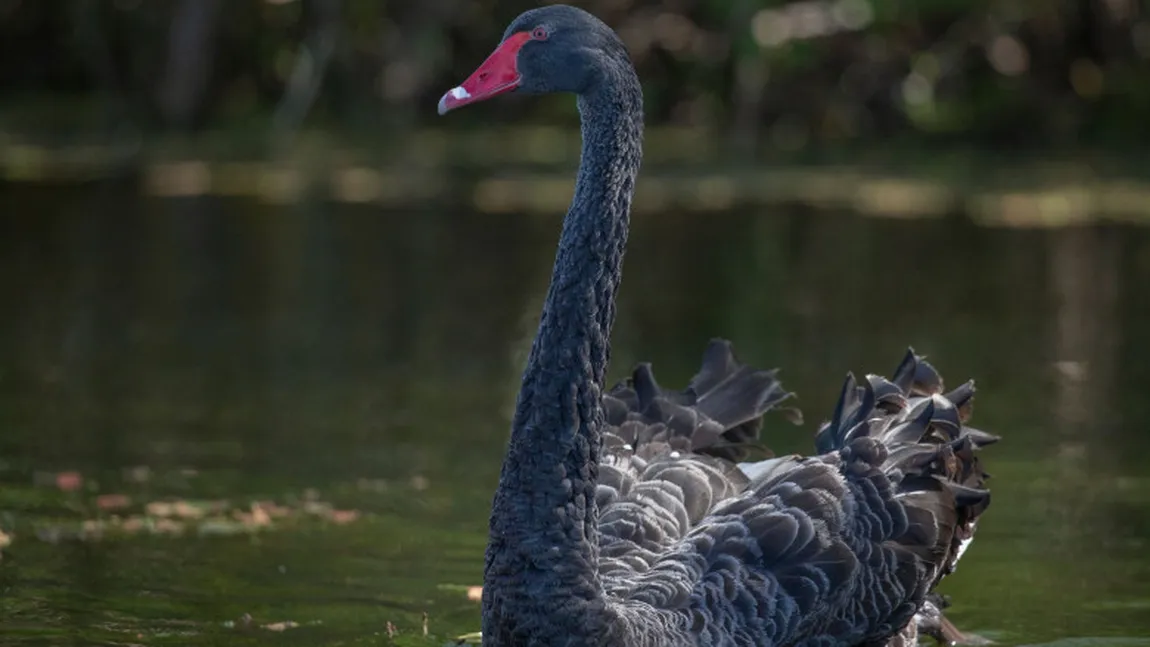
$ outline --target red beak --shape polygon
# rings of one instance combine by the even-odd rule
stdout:
[[[530,32],[520,32],[511,35],[499,45],[491,55],[463,83],[444,94],[438,104],[438,111],[440,115],[459,107],[488,99],[513,90],[519,86],[520,78],[517,68],[517,56],[524,43],[530,40]]]

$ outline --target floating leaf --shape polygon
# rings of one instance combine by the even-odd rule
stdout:
[[[96,507],[101,510],[108,511],[126,508],[131,505],[131,498],[123,494],[103,494],[96,497]]]
[[[79,472],[73,471],[67,471],[54,474],[54,480],[55,486],[62,491],[68,492],[72,492],[80,490],[84,484],[83,476]]]
[[[351,523],[355,521],[360,517],[360,513],[355,510],[332,510],[329,516],[330,521],[336,524],[341,525]]]
[[[271,623],[263,626],[263,628],[270,631],[281,632],[285,631],[288,629],[299,627],[300,625],[293,621],[283,621],[281,622]]]

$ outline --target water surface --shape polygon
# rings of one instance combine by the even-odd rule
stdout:
[[[507,433],[509,412],[546,283],[558,230],[558,218],[445,211],[398,211],[309,201],[285,206],[222,198],[144,199],[131,187],[98,184],[76,188],[3,188],[0,199],[0,528],[16,537],[0,559],[0,643],[16,645],[141,644],[421,644],[424,612],[432,644],[478,628],[478,605],[466,598],[466,586],[479,584],[487,515]],[[636,217],[619,307],[612,375],[618,378],[636,361],[651,360],[664,385],[685,384],[711,336],[730,337],[743,361],[782,368],[784,384],[799,393],[807,426],[771,419],[768,442],[778,451],[807,451],[816,422],[829,413],[845,371],[890,373],[908,344],[929,355],[949,380],[978,379],[976,424],[1006,437],[985,454],[995,499],[971,551],[946,586],[956,624],[1005,644],[1150,645],[1150,478],[1146,472],[1150,404],[1150,229],[1099,226],[1041,231],[979,228],[956,219],[880,220],[849,215],[773,209],[696,215],[672,212]],[[320,516],[295,517],[245,531],[139,532],[73,539],[84,520],[132,514],[148,501],[222,501],[242,509],[255,499],[299,507],[314,499],[361,515],[346,524]],[[132,506],[116,513],[99,507],[97,494],[129,494]],[[60,473],[83,475],[78,491],[61,491]]]

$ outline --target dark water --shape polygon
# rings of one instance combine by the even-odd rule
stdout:
[[[390,212],[326,203],[272,206],[213,198],[162,200],[138,198],[132,191],[100,186],[83,189],[0,189],[0,527],[16,537],[0,561],[0,643],[15,645],[144,644],[436,644],[478,628],[478,609],[461,587],[478,584],[488,505],[499,468],[510,408],[552,259],[558,219],[467,213]],[[711,335],[732,338],[742,359],[761,366],[782,366],[785,385],[798,392],[809,423],[803,429],[773,420],[769,440],[778,451],[806,451],[814,424],[828,412],[846,370],[890,372],[908,343],[929,355],[953,383],[974,376],[981,387],[975,421],[1006,438],[986,453],[995,501],[958,573],[946,583],[955,623],[1005,644],[1150,645],[1150,397],[1150,230],[1115,226],[1042,231],[991,230],[949,220],[892,221],[777,211],[640,217],[635,224],[615,339],[614,376],[641,359],[652,360],[664,385],[685,383]],[[146,500],[296,500],[308,489],[334,506],[362,513],[352,524],[294,520],[251,532],[142,533],[73,539],[63,529],[112,515],[92,503],[97,494],[129,492],[135,506]],[[51,473],[80,472],[88,484],[78,492],[61,492]],[[258,626],[284,620],[300,624],[281,632]],[[135,465],[151,469],[147,480],[125,477]],[[420,638],[425,611],[431,638]],[[247,613],[254,627],[233,627]]]

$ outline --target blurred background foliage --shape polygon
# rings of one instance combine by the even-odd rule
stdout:
[[[765,146],[781,152],[892,141],[1015,149],[1127,148],[1145,143],[1150,97],[1150,17],[1146,0],[585,0],[577,3],[615,27],[627,42],[645,85],[649,124],[700,128],[749,154]],[[221,129],[257,134],[311,127],[339,133],[408,131],[429,124],[474,128],[493,119],[491,111],[466,111],[446,124],[435,120],[436,99],[483,61],[515,14],[541,3],[524,0],[164,0],[0,0],[0,86],[4,91],[0,130],[60,139],[70,134],[181,133]],[[554,96],[545,101],[508,101],[500,109],[501,120],[573,122],[577,119],[572,101]]]

